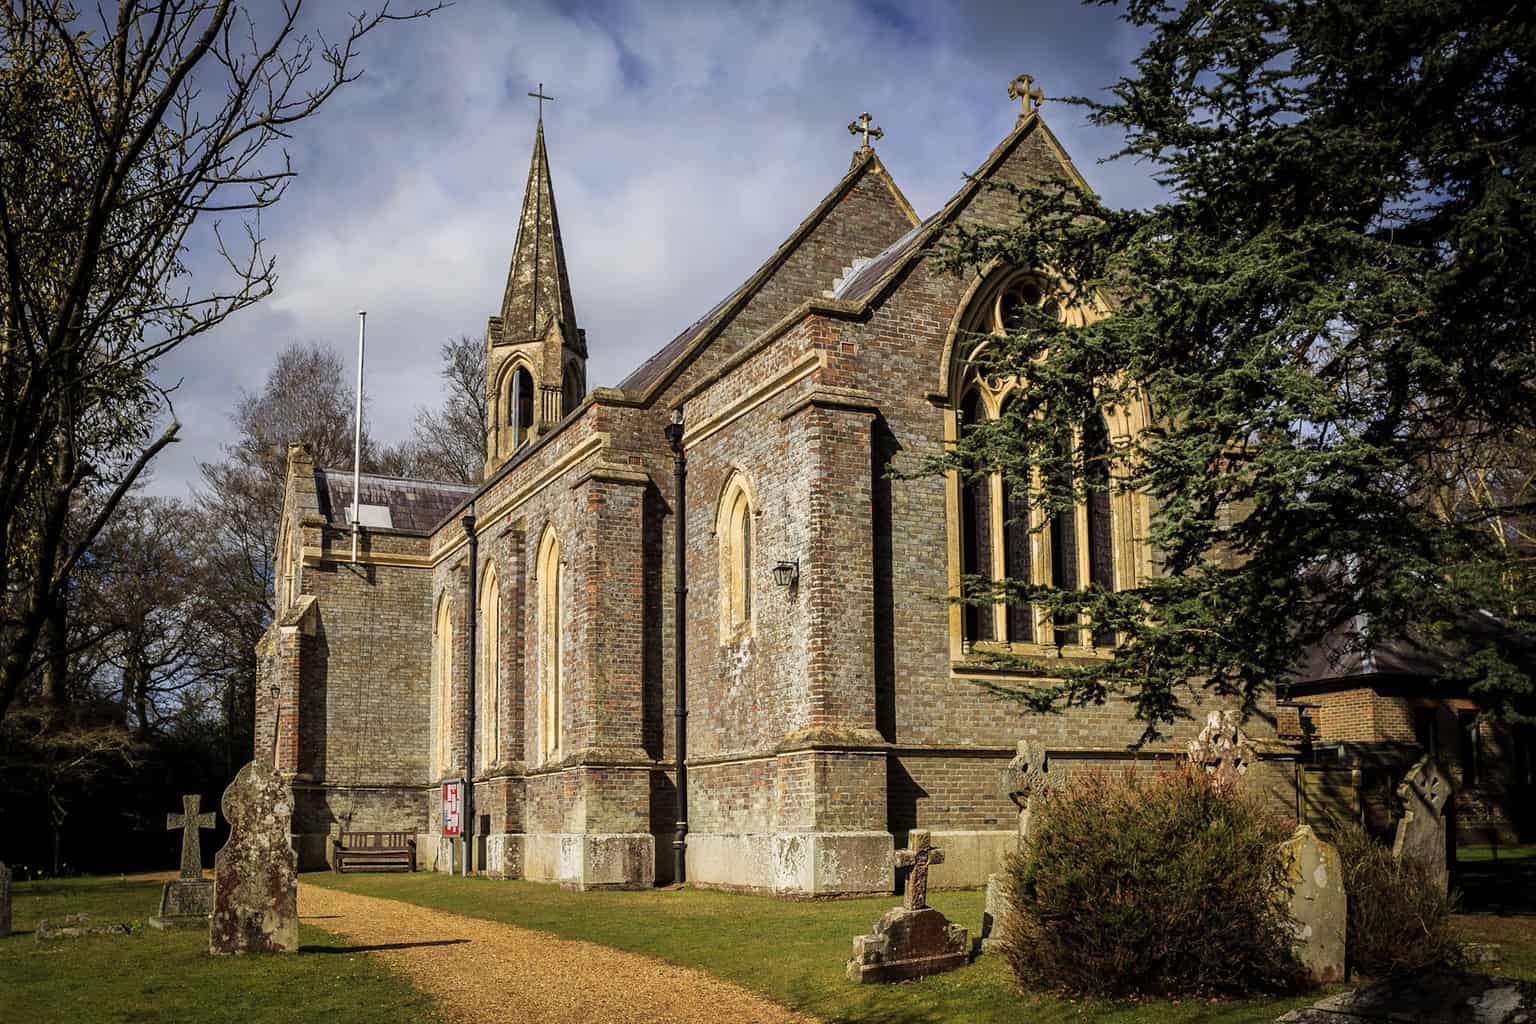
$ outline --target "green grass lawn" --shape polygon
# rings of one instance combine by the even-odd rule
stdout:
[[[1457,849],[1457,869],[1453,884],[1458,891],[1458,904],[1462,912],[1457,918],[1457,932],[1464,940],[1497,943],[1503,947],[1504,962],[1484,967],[1487,971],[1536,981],[1536,845],[1519,846],[1464,846]]]
[[[729,979],[789,1006],[834,1021],[916,1024],[928,1022],[1102,1022],[1106,1024],[1267,1024],[1287,1009],[1309,1003],[1316,997],[1275,1000],[1118,1003],[1064,999],[1017,993],[1005,966],[994,956],[983,956],[959,971],[898,985],[853,985],[843,975],[854,935],[868,931],[883,911],[898,902],[895,897],[817,902],[799,902],[699,890],[572,893],[549,884],[452,877],[427,873],[382,875],[312,873],[303,881],[503,922],[650,955]],[[981,892],[932,893],[931,903],[977,936],[985,898]]]
[[[205,930],[161,932],[143,927],[143,921],[157,911],[161,883],[95,878],[18,883],[13,887],[13,935],[0,941],[0,1019],[35,1024],[54,1022],[242,1024],[366,1024],[440,1020],[430,999],[365,955],[317,928],[302,926],[300,955],[214,958],[208,954]],[[95,923],[124,922],[134,926],[130,935],[36,943],[32,931],[38,919],[59,917],[88,912]]]

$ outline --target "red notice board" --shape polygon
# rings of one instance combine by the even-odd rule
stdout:
[[[461,821],[463,794],[463,780],[451,780],[442,783],[442,833],[446,836],[459,836],[461,832]]]

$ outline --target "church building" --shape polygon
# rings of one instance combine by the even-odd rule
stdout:
[[[1067,305],[1041,267],[993,266],[962,276],[936,266],[935,247],[954,225],[1004,224],[1021,215],[1016,198],[983,185],[1081,176],[1039,113],[1039,94],[1022,75],[1009,92],[1023,104],[1014,125],[942,208],[921,219],[872,147],[867,115],[851,165],[749,278],[614,387],[588,388],[579,283],[569,280],[541,117],[504,295],[486,330],[488,419],[484,484],[469,486],[363,475],[354,525],[351,471],[315,466],[303,445],[290,448],[276,571],[277,619],[259,646],[258,757],[272,757],[296,788],[295,842],[305,867],[323,867],[339,831],[412,831],[421,868],[474,871],[576,887],[643,887],[671,882],[679,812],[678,722],[685,723],[687,882],[794,897],[890,892],[908,830],[929,828],[948,856],[931,874],[934,886],[980,886],[1017,838],[1018,812],[997,782],[1022,739],[1044,748],[1054,774],[1179,756],[1183,742],[1132,749],[1142,727],[1119,703],[1038,717],[988,695],[978,681],[1008,681],[978,655],[996,649],[1073,662],[1106,657],[1116,638],[1085,621],[1055,621],[1029,604],[964,609],[951,601],[963,573],[998,573],[1064,586],[1131,587],[1153,571],[1146,501],[1104,485],[1075,510],[1029,529],[1000,482],[889,474],[940,452],[969,422],[998,415],[1013,385],[968,372],[965,339],[1005,329],[1025,305],[1080,319],[1106,313],[1094,304]],[[1083,428],[1083,445],[1110,445],[1144,427],[1146,410],[1128,407]],[[471,812],[445,834],[444,783],[464,782]],[[1262,748],[1274,725],[1256,718],[1245,726]],[[685,670],[686,716],[677,714],[677,657]],[[678,619],[679,570],[685,577],[686,614]]]

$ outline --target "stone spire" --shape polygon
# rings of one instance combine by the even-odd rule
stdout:
[[[559,329],[565,346],[585,356],[585,347],[576,323],[549,169],[542,117],[539,118],[517,237],[508,275],[501,312],[502,343],[515,344],[543,340],[552,330]]]
[[[541,114],[538,120],[531,162],[516,239],[499,316],[491,316],[487,329],[487,477],[518,450],[551,428],[579,405],[585,395],[586,341],[576,321],[550,175]],[[542,87],[533,95],[542,104],[553,97],[543,96]]]

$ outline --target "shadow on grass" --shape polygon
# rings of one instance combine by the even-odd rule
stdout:
[[[412,942],[346,946],[314,945],[300,945],[299,953],[339,954],[350,954],[403,949],[467,944],[470,940],[464,939],[446,939]]]
[[[1464,913],[1524,916],[1536,916],[1536,857],[1530,856],[1529,849],[1516,848],[1498,855],[1458,860],[1453,884],[1460,892],[1459,910]]]

